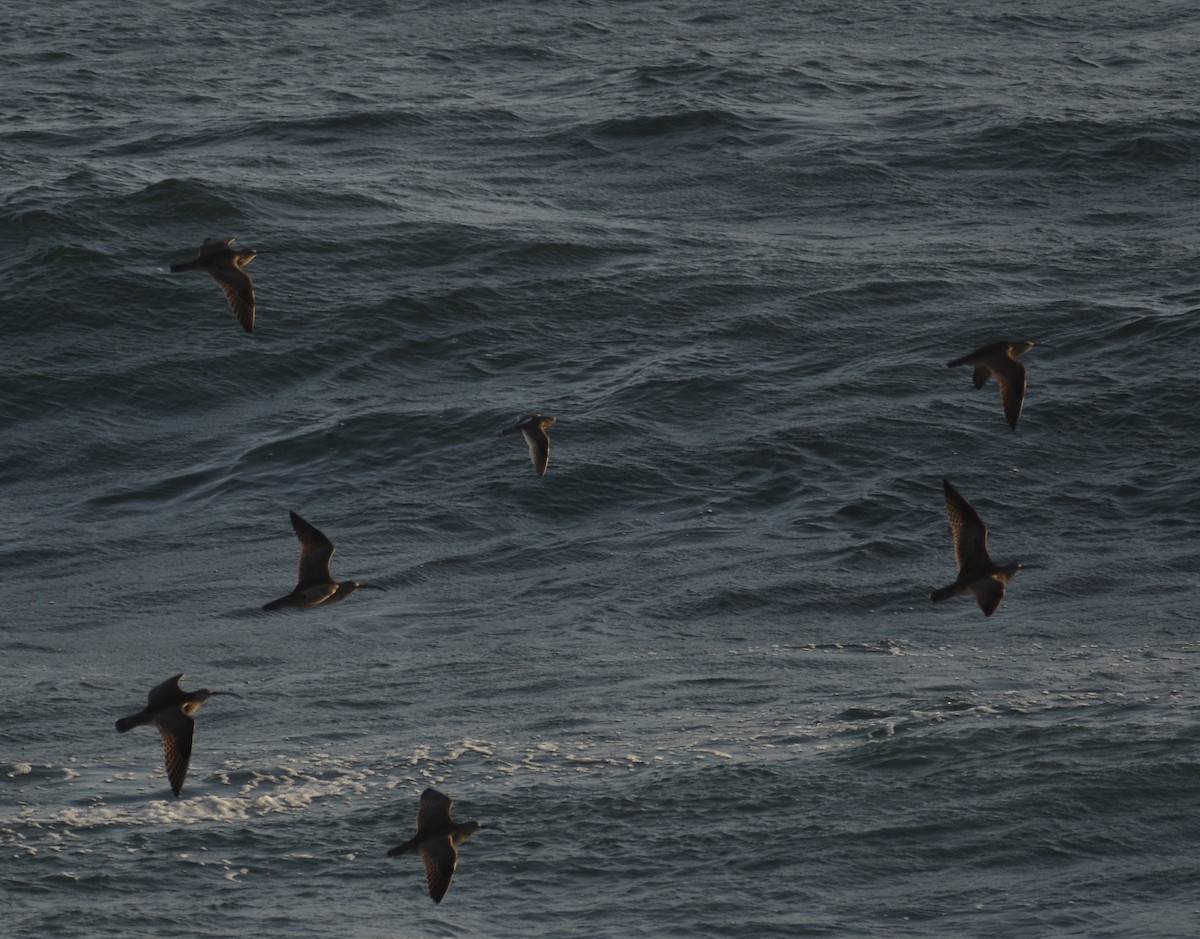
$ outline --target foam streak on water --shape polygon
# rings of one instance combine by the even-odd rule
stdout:
[[[1194,363],[1198,352],[1196,17],[1182,4],[908,5],[625,3],[178,5],[74,3],[9,11],[0,86],[0,271],[5,287],[0,372],[0,559],[7,613],[0,634],[0,874],[11,935],[337,937],[1185,936],[1197,932],[1197,618],[1200,436]],[[941,479],[949,478],[989,524],[994,557],[1030,563],[991,620],[965,598],[932,607],[926,593],[954,576]],[[171,799],[154,730],[113,731],[155,683],[183,670],[185,687],[235,691],[204,706],[183,799]],[[428,785],[452,795],[460,818],[482,820],[443,904],[430,904],[417,859],[384,854],[412,832],[418,795]],[[333,573],[384,586],[319,612],[264,614],[258,607],[294,585],[292,508],[338,544]],[[167,273],[211,236],[256,248],[257,330],[244,336],[212,282]],[[1025,413],[1009,433],[996,390],[943,363],[999,338],[1033,338]],[[556,415],[548,475],[538,480],[520,440],[497,431],[533,411]]]

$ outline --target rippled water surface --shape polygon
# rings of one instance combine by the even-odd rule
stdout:
[[[1200,581],[1198,183],[1200,19],[1187,3],[836,4],[536,3],[123,4],[77,1],[8,12],[0,87],[0,268],[5,296],[0,365],[0,561],[7,605],[0,637],[0,874],[11,935],[337,937],[1185,936],[1195,934],[1200,753],[1195,602]],[[1028,563],[991,619],[967,597],[932,606],[927,593],[955,576],[941,479],[958,486],[990,527],[993,556]],[[182,670],[185,687],[235,691],[204,706],[183,797],[172,798],[154,730],[113,731],[153,685]],[[384,855],[412,833],[418,794],[433,785],[487,827],[464,846],[451,892],[435,907],[416,858]],[[266,614],[259,607],[293,587],[297,552],[287,510],[299,511],[338,545],[333,572],[385,587],[321,610]],[[207,277],[167,273],[212,236],[256,248],[257,329],[246,336]],[[1024,415],[1009,432],[996,389],[944,364],[989,340],[1032,338]],[[539,480],[519,439],[498,432],[533,411],[556,415],[548,474]]]

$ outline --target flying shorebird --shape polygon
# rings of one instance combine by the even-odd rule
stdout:
[[[183,672],[168,679],[149,691],[147,698],[147,705],[142,711],[116,721],[116,731],[123,733],[135,727],[151,723],[157,728],[163,741],[168,778],[175,797],[180,795],[188,768],[193,744],[194,724],[193,716],[211,696],[222,694],[239,697],[231,692],[220,692],[204,689],[188,692],[180,688]]]
[[[253,332],[255,316],[255,296],[252,280],[243,269],[258,255],[255,249],[237,249],[232,247],[235,238],[205,240],[195,260],[173,265],[169,268],[171,272],[199,271],[208,273],[221,288],[233,312],[246,332]]]
[[[543,477],[547,468],[551,443],[545,430],[556,423],[556,417],[533,414],[522,418],[513,426],[500,432],[501,436],[520,432],[526,441],[532,462],[539,476]]]
[[[484,826],[476,821],[454,822],[451,816],[452,799],[433,788],[427,788],[420,797],[417,816],[417,832],[411,839],[387,852],[390,857],[419,851],[424,864],[429,894],[435,903],[440,903],[450,885],[457,863],[457,847]]]
[[[982,388],[991,374],[999,386],[1006,419],[1011,428],[1015,430],[1021,413],[1026,387],[1026,369],[1017,359],[1031,349],[1034,344],[1030,339],[1012,342],[1006,341],[989,344],[967,355],[946,363],[951,368],[966,365],[973,366],[973,382],[976,389]]]
[[[261,609],[270,610],[293,607],[308,608],[342,600],[360,588],[385,589],[372,584],[362,584],[353,580],[338,582],[333,580],[330,570],[330,561],[335,549],[331,541],[320,531],[295,512],[290,510],[289,515],[300,546],[297,585],[290,593],[264,605]]]
[[[948,517],[953,538],[959,574],[953,583],[930,593],[931,601],[938,602],[963,593],[971,592],[986,616],[991,616],[1002,601],[1008,582],[1020,571],[1030,566],[1017,563],[998,565],[992,561],[987,550],[987,528],[971,505],[945,478],[943,484]]]

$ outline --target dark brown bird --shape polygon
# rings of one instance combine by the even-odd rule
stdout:
[[[992,561],[987,550],[988,530],[972,506],[945,478],[943,484],[946,506],[955,549],[958,571],[957,579],[952,584],[929,593],[932,601],[939,602],[967,592],[972,594],[985,614],[991,617],[1004,597],[1007,584],[1018,572],[1030,566],[1018,563],[999,565]]]
[[[195,260],[170,266],[170,272],[198,271],[208,273],[223,291],[231,309],[247,333],[253,332],[256,310],[255,295],[252,280],[243,269],[258,255],[255,249],[237,249],[232,247],[235,238],[207,239],[203,244]]]
[[[149,691],[147,698],[147,705],[142,711],[116,721],[116,731],[123,733],[142,725],[153,724],[159,732],[163,741],[168,778],[175,797],[180,795],[188,768],[193,745],[194,715],[211,696],[222,694],[237,697],[233,692],[218,692],[207,689],[186,692],[179,687],[183,672],[168,679]]]
[[[384,589],[372,584],[362,584],[353,580],[338,582],[333,579],[330,569],[330,561],[336,548],[325,535],[295,512],[290,510],[289,516],[300,546],[297,585],[290,593],[264,605],[263,610],[275,610],[283,608],[307,608],[340,601],[360,588]]]
[[[456,868],[458,855],[457,847],[484,826],[475,821],[457,823],[451,818],[452,799],[433,788],[427,788],[420,797],[417,816],[417,831],[413,838],[386,853],[390,857],[418,851],[423,860],[429,893],[435,903],[439,903],[447,892]]]
[[[976,389],[983,388],[989,376],[993,376],[999,386],[1006,419],[1011,429],[1015,430],[1022,410],[1026,387],[1026,369],[1017,359],[1032,348],[1034,343],[1028,340],[1011,342],[1006,341],[989,344],[967,355],[946,364],[951,368],[967,365],[973,366],[973,382]]]
[[[556,423],[556,417],[533,414],[522,418],[513,426],[501,431],[499,435],[521,433],[527,444],[531,460],[539,477],[543,477],[547,469],[550,449],[550,441],[545,430]]]

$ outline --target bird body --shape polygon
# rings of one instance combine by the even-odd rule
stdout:
[[[1035,343],[1029,340],[996,342],[982,347],[967,355],[946,363],[951,368],[967,365],[973,366],[973,382],[976,389],[982,388],[990,376],[994,377],[999,386],[1006,419],[1011,429],[1015,430],[1022,410],[1026,387],[1026,369],[1017,359],[1031,349]]]
[[[170,271],[174,273],[196,271],[208,273],[221,288],[234,314],[246,332],[253,332],[256,309],[255,293],[252,280],[243,269],[258,255],[255,249],[238,249],[233,247],[234,238],[204,240],[196,259],[171,266]]]
[[[417,816],[417,832],[412,838],[387,852],[389,857],[410,853],[419,853],[423,860],[429,894],[435,903],[440,903],[450,885],[457,863],[457,848],[483,826],[476,821],[456,822],[451,817],[452,799],[433,788],[427,788],[420,797]]]
[[[192,750],[194,730],[194,716],[201,706],[212,696],[220,694],[235,696],[232,692],[218,692],[207,689],[186,692],[179,686],[184,673],[180,673],[152,688],[148,694],[146,706],[141,712],[116,720],[116,731],[123,733],[136,727],[151,724],[158,730],[163,742],[168,778],[175,797],[180,795],[189,764]]]
[[[330,561],[335,551],[335,546],[324,534],[292,510],[289,514],[300,548],[297,584],[290,593],[266,604],[261,608],[268,610],[287,608],[309,608],[343,600],[361,587],[381,589],[369,584],[362,584],[353,580],[338,582],[333,579],[330,569]]]
[[[987,550],[987,528],[969,502],[944,478],[943,485],[948,517],[953,538],[958,569],[958,575],[953,583],[930,593],[931,601],[940,602],[963,593],[971,593],[986,616],[992,616],[1004,596],[1007,584],[1018,572],[1028,566],[1018,563],[999,565],[992,561]]]
[[[521,433],[527,445],[531,460],[539,477],[543,477],[547,469],[550,449],[550,440],[545,430],[556,423],[556,417],[533,414],[522,418],[513,426],[501,431],[501,435]]]

